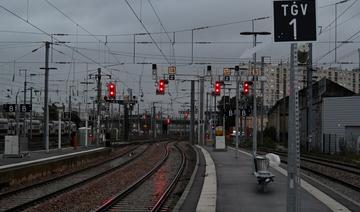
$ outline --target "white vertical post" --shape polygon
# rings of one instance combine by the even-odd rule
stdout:
[[[61,126],[62,128],[61,121],[61,112],[63,111],[59,110],[58,113],[58,149],[61,149]]]
[[[200,140],[201,136],[201,124],[200,115],[201,111],[200,106],[201,108],[200,103],[200,102],[199,100],[197,103],[198,108],[197,121],[197,143],[198,145],[202,145]],[[201,96],[200,87],[200,80],[201,82],[200,78],[198,82],[198,86],[199,84],[198,89],[199,94],[198,98],[200,101]]]
[[[200,101],[199,103],[200,105],[199,109],[200,129],[200,145],[204,145],[205,144],[204,139],[204,77],[200,77],[200,99],[199,97]]]
[[[88,120],[86,117],[85,124],[85,129],[86,127],[85,134],[85,147],[89,146],[88,145]]]

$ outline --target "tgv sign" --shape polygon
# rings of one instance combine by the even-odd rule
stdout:
[[[315,0],[303,0],[299,1],[273,1],[274,11],[274,42],[291,42],[312,41],[316,41],[316,13]]]

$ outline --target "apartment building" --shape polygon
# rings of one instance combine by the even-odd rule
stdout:
[[[289,63],[280,63],[276,65],[266,65],[264,69],[264,74],[266,78],[266,82],[264,84],[264,105],[268,107],[275,105],[277,101],[289,95],[290,76]],[[360,93],[360,73],[359,69],[355,69],[351,70],[335,68],[324,68],[316,68],[313,74],[313,80],[317,81],[325,77],[326,78],[358,94]],[[307,72],[306,67],[302,66],[298,66],[298,71],[296,72],[298,81],[297,82],[298,89],[300,90],[306,87],[307,81]]]

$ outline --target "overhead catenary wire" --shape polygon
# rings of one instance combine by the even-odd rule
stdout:
[[[340,43],[340,45],[336,45],[333,49],[331,49],[321,56],[316,59],[315,62],[316,63],[317,63],[322,59],[334,51],[342,46],[355,37],[358,38],[356,37],[359,33],[360,35],[360,30],[359,30],[356,32],[347,39],[346,38],[345,42]]]
[[[78,23],[76,21],[66,14],[52,3],[48,0],[43,0],[45,1],[51,6],[59,12],[73,23],[78,27],[80,28],[87,33],[97,40],[101,43],[103,43],[105,47],[109,50],[109,52],[111,51],[109,46],[106,45],[107,42],[105,42],[100,39],[95,35],[93,34],[81,25]],[[119,63],[120,63],[119,59],[113,55],[114,59]],[[99,62],[100,64],[100,61]]]
[[[147,34],[151,39],[154,43],[154,44],[160,52],[161,54],[169,65],[170,63],[170,62],[164,53],[155,40],[148,30],[147,28],[134,10],[132,6],[129,4],[128,0],[125,0],[126,4],[128,5],[130,9],[133,13],[134,15],[138,20],[142,26],[148,34]]]
[[[187,28],[183,29],[168,31],[166,32],[169,33],[190,32],[195,29],[203,29],[208,28],[206,29],[213,28],[222,27],[224,26],[240,24],[250,22],[254,19],[244,19],[246,20],[241,20],[237,21],[222,23],[213,25],[195,26],[191,28]],[[145,35],[150,34],[154,35],[158,34],[162,34],[167,33],[165,32],[135,32],[133,33],[123,33],[113,34],[109,33],[105,34],[93,34],[94,36],[111,37],[134,36],[132,35]],[[44,33],[32,32],[25,31],[5,30],[0,30],[0,33],[3,32],[19,33],[30,34],[36,34],[41,35]],[[87,37],[93,35],[78,33],[80,34],[68,33],[55,33],[52,35],[69,36],[83,36]],[[267,18],[272,16],[268,16],[265,18]]]
[[[333,21],[332,21],[322,29],[322,32],[328,31],[327,30],[331,25],[335,23],[336,18],[338,18],[345,14],[356,2],[357,4],[357,0],[356,0],[351,4],[340,14],[336,17],[335,17]],[[337,4],[335,3],[331,4],[333,5]]]
[[[148,2],[150,5],[153,11],[157,18],[157,19],[165,33],[166,33],[167,39],[168,37],[170,44],[171,42],[171,47],[172,49],[170,51],[170,58],[172,54],[174,54],[173,57],[175,54],[174,43],[175,38],[174,39],[174,40],[171,39],[168,32],[167,31],[161,20],[159,15],[156,11],[156,10],[151,2],[151,0],[148,0]],[[174,62],[175,64],[175,60],[174,58]],[[175,35],[173,36],[175,37]]]
[[[158,21],[159,21],[160,24],[165,33],[171,43],[172,41],[172,40],[169,35],[169,34],[166,29],[161,20],[160,17],[156,11],[152,3],[151,4],[151,0],[148,0],[148,2],[156,16]]]
[[[34,28],[38,30],[44,34],[50,37],[52,37],[52,35],[34,24],[12,11],[0,4],[0,8],[1,8],[19,19],[25,23],[28,24]],[[100,63],[93,59],[87,56],[75,49],[75,52],[81,56],[97,64],[101,67],[102,67]],[[65,44],[61,44],[64,46],[68,48],[73,49],[71,46]],[[61,42],[60,40],[54,37],[55,40],[59,42]]]
[[[360,12],[357,13],[353,15],[347,19],[337,24],[337,26],[340,26],[346,23],[357,16],[359,16],[360,14]],[[333,27],[330,27],[325,30],[323,29],[320,34],[324,33],[331,30],[335,28],[335,26],[331,26]]]

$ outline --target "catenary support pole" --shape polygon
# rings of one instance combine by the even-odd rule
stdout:
[[[261,79],[261,100],[260,109],[261,113],[260,128],[260,142],[261,146],[263,144],[264,130],[263,126],[264,124],[264,92],[264,81],[265,80]],[[261,57],[261,77],[264,77],[264,68],[265,64],[264,61],[265,57]]]
[[[62,127],[61,120],[61,110],[58,110],[58,149],[61,149],[61,125]]]
[[[194,144],[194,131],[195,115],[195,85],[195,81],[192,80],[191,83],[191,92],[190,109],[190,139],[190,143],[193,144]]]
[[[308,106],[307,111],[307,129],[308,137],[306,145],[308,153],[310,150],[311,152],[311,144],[313,139],[313,135],[312,131],[313,127],[313,120],[312,98],[312,74],[313,69],[312,68],[312,43],[309,43],[309,48],[307,64],[307,89],[308,95],[307,102]]]
[[[252,135],[253,139],[253,156],[255,159],[257,152],[257,103],[256,99],[257,85],[257,76],[254,76],[253,81],[253,131]],[[256,53],[254,53],[253,56],[253,67],[254,73],[256,70]],[[254,34],[254,41],[253,45],[255,48],[256,44],[256,34]],[[254,22],[253,24],[253,32],[254,30]]]
[[[30,115],[30,142],[31,142],[33,134],[32,133],[33,130],[32,125],[32,110],[31,108]],[[32,105],[33,91],[33,87],[30,87],[30,105],[32,109]]]
[[[153,102],[152,113],[152,122],[151,124],[152,128],[153,140],[155,143],[156,139],[156,111],[155,102]]]
[[[200,145],[204,145],[204,77],[202,77],[204,76],[200,77],[200,106],[199,110],[200,116],[200,126],[198,123],[200,130]]]
[[[49,54],[50,42],[45,42],[45,84],[45,88],[44,107],[44,133],[43,137],[45,145],[46,152],[49,152],[49,117],[48,98],[48,93],[49,75]]]
[[[21,71],[25,72],[24,83],[24,97],[23,101],[24,107],[25,107],[27,100],[26,102],[27,98],[27,71],[29,70],[25,69],[21,69],[18,71],[23,72]],[[27,135],[27,128],[26,117],[27,119],[26,115],[27,115],[26,111],[22,111],[22,109],[19,111],[24,114],[23,127],[23,136],[26,137]]]
[[[359,64],[358,71],[360,71],[360,48],[358,48],[358,52],[359,60]],[[360,91],[360,88],[359,89]]]
[[[236,100],[235,116],[235,123],[236,143],[235,141],[236,149],[236,153],[235,157],[238,158],[238,152],[239,138],[239,91],[239,70],[238,70],[235,72],[236,76],[236,95],[235,102]]]
[[[98,68],[97,81],[97,120],[96,137],[96,145],[98,146],[100,142],[100,124],[101,106],[101,96],[102,92],[101,87],[101,68]]]

